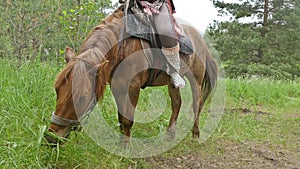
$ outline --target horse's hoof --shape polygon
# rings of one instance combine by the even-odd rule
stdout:
[[[167,141],[171,141],[175,139],[175,132],[174,131],[170,131],[168,130],[166,134],[166,139]]]
[[[199,137],[199,132],[198,134],[194,134],[193,132],[193,139],[195,140],[199,140],[200,136]]]

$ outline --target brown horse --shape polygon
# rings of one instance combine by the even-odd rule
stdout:
[[[86,113],[94,107],[98,100],[102,99],[107,84],[109,84],[117,105],[121,133],[129,138],[131,129],[134,121],[134,114],[141,88],[147,86],[162,86],[167,85],[172,104],[172,112],[167,131],[171,135],[175,135],[175,127],[181,104],[180,90],[173,87],[170,77],[164,72],[160,73],[155,81],[148,83],[147,81],[153,67],[150,66],[143,50],[144,46],[141,39],[130,37],[122,39],[124,29],[124,24],[122,19],[124,15],[123,6],[121,6],[113,13],[107,17],[97,26],[90,33],[81,47],[78,54],[76,56],[71,48],[66,47],[65,57],[68,63],[62,71],[58,75],[55,82],[55,88],[57,96],[56,109],[52,116],[49,131],[59,137],[67,137],[73,126],[76,126]],[[193,28],[187,25],[182,25],[185,33],[191,41],[194,49],[194,54],[186,56],[181,52],[181,57],[182,65],[180,74],[188,79],[192,88],[193,100],[194,122],[192,133],[194,138],[199,138],[199,115],[206,100],[215,88],[217,80],[217,65],[200,34]],[[47,142],[54,143],[59,142],[54,136],[46,135]]]

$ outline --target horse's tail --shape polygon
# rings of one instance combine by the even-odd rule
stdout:
[[[207,100],[216,88],[218,79],[218,67],[217,63],[214,58],[210,55],[209,54],[207,58],[206,56],[206,66],[205,73],[202,85],[203,101],[203,103]]]

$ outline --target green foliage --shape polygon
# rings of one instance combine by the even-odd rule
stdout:
[[[60,61],[60,57],[66,45],[78,48],[79,45],[87,35],[87,33],[103,19],[106,14],[105,9],[113,8],[110,0],[93,0],[95,1],[85,0],[59,1],[42,0],[24,1],[14,1],[8,0],[6,1],[1,1],[0,6],[1,13],[0,18],[1,23],[0,28],[1,43],[0,50],[0,57],[5,57],[13,59],[17,58],[20,64],[26,60],[40,60],[38,61],[53,60]]]
[[[227,104],[228,107],[239,107],[246,108],[244,107],[255,109],[261,109],[262,105],[266,109],[273,109],[279,112],[290,111],[297,111],[297,109],[300,105],[300,98],[299,81],[280,80],[276,80],[265,78],[258,78],[256,79],[237,79],[227,80],[227,97],[229,101]]]
[[[62,11],[60,16],[59,17],[59,24],[62,32],[64,32],[65,38],[66,39],[68,39],[74,49],[78,49],[79,46],[87,35],[91,30],[94,27],[105,17],[106,13],[100,8],[99,9],[99,4],[94,2],[87,2],[87,3],[79,5],[74,8],[68,9],[66,9]]]
[[[220,15],[225,16],[232,16],[232,20],[219,22],[217,21],[213,24],[207,32],[208,36],[214,40],[214,46],[219,53],[224,65],[225,70],[229,77],[254,76],[272,77],[278,79],[294,79],[300,76],[299,68],[300,62],[300,57],[299,53],[300,45],[300,30],[299,26],[300,22],[300,6],[298,1],[291,0],[287,1],[277,0],[262,1],[253,0],[241,3],[226,3],[218,1],[214,1],[215,6],[219,8]],[[248,22],[242,22],[240,18],[244,19],[248,17]],[[266,7],[268,11],[267,13],[264,12]],[[250,20],[249,16],[255,19]]]

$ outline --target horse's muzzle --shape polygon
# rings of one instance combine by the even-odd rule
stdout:
[[[57,139],[49,135],[45,135],[45,137],[47,141],[50,146],[54,146],[58,144],[59,142],[60,144],[59,139]]]
[[[69,135],[71,130],[69,130],[62,135],[64,136],[60,136],[60,135],[56,133],[50,128],[46,133],[45,131],[45,137],[47,141],[49,146],[57,146],[57,144],[61,144],[65,141],[66,141]]]

